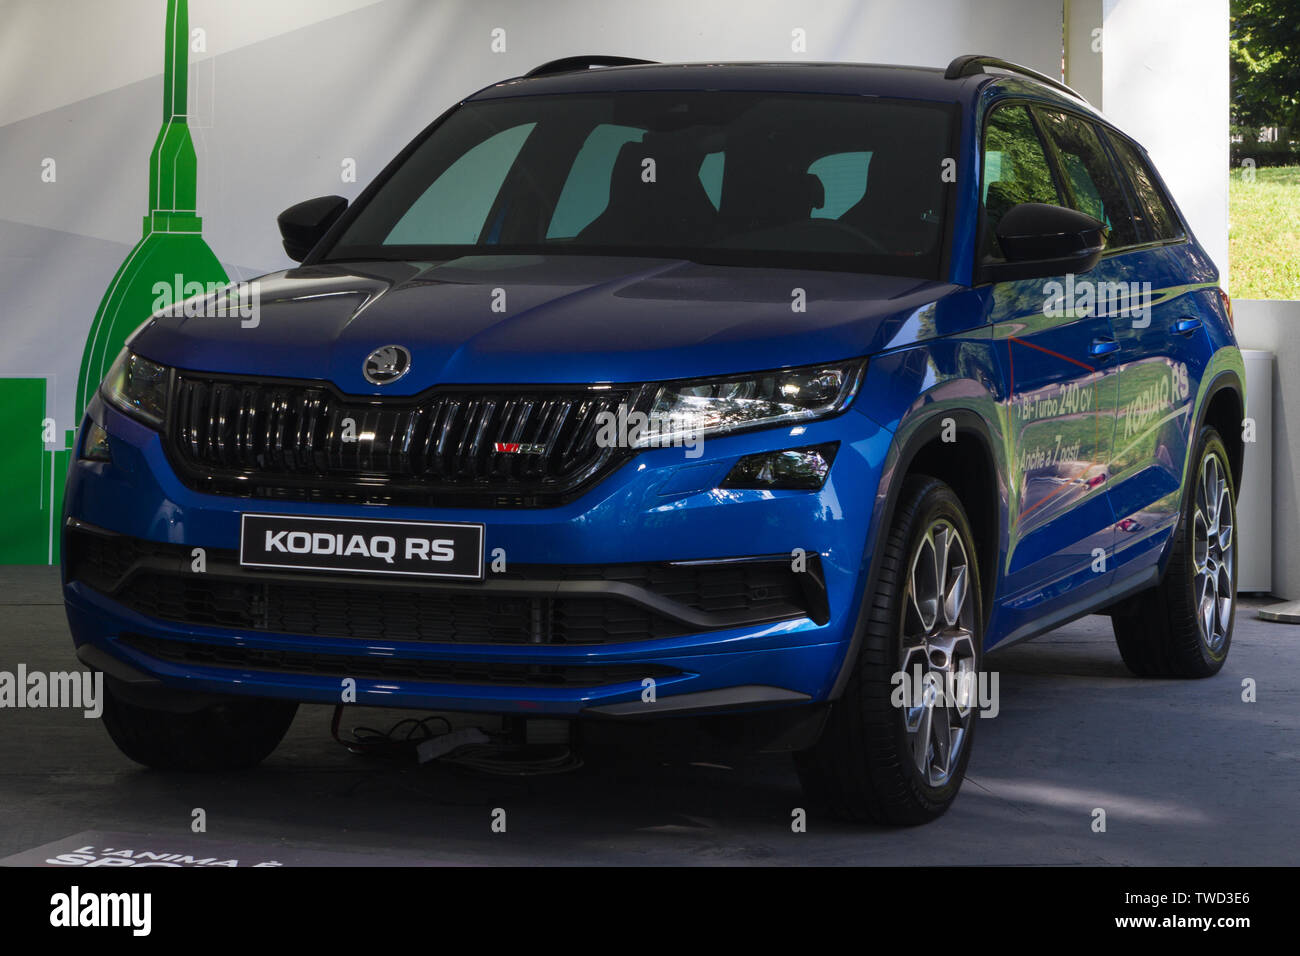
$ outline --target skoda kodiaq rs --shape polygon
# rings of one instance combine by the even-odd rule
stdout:
[[[276,747],[301,702],[362,704],[582,722],[746,714],[763,748],[791,750],[808,794],[847,818],[916,824],[944,812],[960,788],[979,714],[991,712],[983,655],[1093,612],[1110,614],[1122,658],[1138,676],[1214,675],[1230,650],[1235,602],[1234,517],[1242,463],[1243,369],[1219,277],[1141,147],[1061,83],[1003,61],[968,55],[943,70],[843,64],[660,65],[609,57],[573,57],[482,89],[437,119],[350,204],[337,196],[303,202],[279,217],[286,252],[302,265],[258,280],[249,312],[222,309],[223,291],[145,316],[85,413],[67,486],[63,557],[67,612],[81,661],[107,675],[106,729],[128,757],[159,768],[220,769],[257,763]]]

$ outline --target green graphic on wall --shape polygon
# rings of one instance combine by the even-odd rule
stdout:
[[[0,378],[0,434],[8,436],[0,445],[0,474],[7,478],[8,499],[3,510],[5,528],[0,540],[0,564],[47,564],[59,561],[59,522],[62,510],[64,483],[75,432],[70,429],[61,434],[53,434],[53,424],[47,417],[47,382],[45,378]],[[54,450],[47,450],[46,437],[54,439]]]
[[[188,0],[167,0],[165,47],[163,120],[149,160],[149,211],[143,221],[143,236],[123,262],[101,300],[84,347],[77,386],[75,410],[79,419],[130,334],[155,310],[155,284],[192,286],[229,283],[224,269],[201,236],[202,219],[197,215],[197,160],[188,124]],[[0,434],[13,437],[0,444],[0,473],[10,498],[0,516],[0,564],[58,563],[59,559],[59,528],[65,480],[76,431],[70,430],[54,436],[47,382],[44,378],[0,379]]]
[[[186,285],[216,283],[223,285],[230,280],[201,235],[202,219],[196,214],[197,160],[188,124],[188,0],[168,0],[162,124],[150,158],[150,210],[143,222],[143,236],[120,267],[99,306],[85,346],[77,388],[77,411],[82,413],[128,337],[155,309],[155,283],[163,282],[170,288],[178,275]]]

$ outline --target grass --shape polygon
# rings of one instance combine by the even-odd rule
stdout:
[[[1253,183],[1247,180],[1242,169],[1230,173],[1229,194],[1230,244],[1230,293],[1235,298],[1300,300],[1300,166],[1256,168]]]

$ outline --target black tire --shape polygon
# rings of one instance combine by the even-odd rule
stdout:
[[[969,727],[963,733],[957,758],[945,781],[936,787],[920,768],[908,740],[906,712],[892,701],[897,675],[903,668],[904,628],[912,565],[935,522],[946,522],[961,539],[967,566],[972,650],[967,662],[977,675],[982,655],[983,621],[980,581],[973,535],[959,499],[947,484],[925,476],[908,477],[878,552],[881,563],[872,592],[864,603],[861,641],[843,696],[833,703],[822,737],[811,749],[795,754],[795,763],[807,798],[843,819],[892,825],[915,825],[931,821],[946,812],[959,791],[969,757],[977,711],[969,707]]]
[[[174,713],[129,703],[113,692],[110,683],[105,681],[103,723],[112,740],[127,757],[145,766],[161,770],[184,771],[218,771],[242,769],[258,764],[276,748],[286,733],[296,713],[298,703],[274,700],[230,698],[191,713]]]
[[[1237,563],[1235,559],[1236,491],[1226,449],[1217,430],[1207,425],[1200,432],[1188,479],[1189,484],[1167,567],[1160,584],[1136,596],[1112,613],[1112,626],[1123,661],[1135,675],[1145,677],[1205,678],[1219,672],[1230,649],[1236,604]],[[1199,612],[1197,542],[1198,486],[1209,458],[1213,460],[1226,486],[1232,545],[1223,580],[1230,582],[1230,601],[1226,615],[1226,627],[1216,620],[1214,638],[1208,637]]]

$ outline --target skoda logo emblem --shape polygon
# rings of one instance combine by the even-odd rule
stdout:
[[[411,353],[405,348],[398,345],[388,345],[375,350],[366,359],[363,368],[363,374],[366,380],[375,385],[386,385],[398,380],[408,372],[411,366]]]

